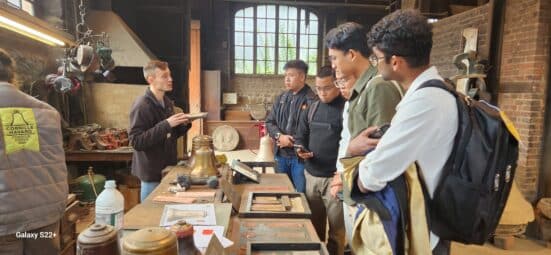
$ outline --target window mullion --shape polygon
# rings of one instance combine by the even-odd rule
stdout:
[[[258,20],[257,14],[257,10],[258,6],[255,6],[253,9],[253,60],[252,58],[253,64],[253,74],[256,74],[257,72],[256,68],[257,62],[257,38],[258,34],[257,25],[257,18]]]
[[[296,37],[296,52],[295,59],[300,59],[300,43],[301,40],[300,39],[301,29],[300,31],[301,25],[301,13],[302,9],[298,8],[297,9],[297,27],[296,32],[297,30]]]
[[[279,5],[276,5],[276,17],[275,38],[275,42],[274,57],[275,61],[274,66],[274,73],[275,75],[279,74],[280,71],[278,67],[279,67]]]

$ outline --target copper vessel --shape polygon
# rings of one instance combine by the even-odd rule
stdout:
[[[154,227],[150,228],[144,228],[130,234],[124,238],[122,255],[141,255],[145,254],[152,255],[178,255],[177,246],[177,239],[175,234],[166,229],[158,227]]]
[[[94,224],[86,229],[86,230],[79,234],[77,241],[77,250],[76,254],[81,255],[96,254],[115,255],[119,255],[119,248],[117,235],[117,231],[112,226],[103,224]]]
[[[193,225],[189,224],[185,221],[180,221],[173,225],[172,225],[170,230],[177,236],[178,240],[178,251],[179,255],[202,255],[195,245],[194,240],[193,233],[194,235],[194,230]]]

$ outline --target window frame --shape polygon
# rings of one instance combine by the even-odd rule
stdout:
[[[284,75],[283,70],[280,70],[280,56],[279,51],[280,47],[279,43],[280,39],[280,21],[288,21],[293,19],[280,17],[280,7],[297,8],[297,16],[294,20],[296,23],[296,32],[294,33],[296,37],[295,50],[295,59],[300,59],[301,54],[301,50],[316,50],[315,70],[319,69],[321,61],[322,50],[320,50],[322,45],[322,17],[318,11],[300,6],[287,5],[283,4],[255,4],[253,5],[237,5],[232,8],[231,25],[229,39],[231,43],[230,55],[230,69],[232,74],[238,76],[254,76],[258,77],[271,76],[275,76],[279,77]],[[253,20],[253,31],[247,33],[252,33],[253,39],[252,46],[244,44],[242,45],[236,45],[236,18],[237,12],[253,7],[253,16],[248,18]],[[273,34],[275,41],[274,46],[261,46],[261,48],[274,47],[274,54],[272,62],[274,66],[274,73],[258,73],[257,66],[258,62],[270,63],[266,60],[266,56],[264,60],[259,60],[257,54],[259,48],[257,40],[259,34],[264,34],[268,35]],[[307,45],[306,48],[301,49],[301,36],[307,36],[309,42],[311,34],[300,29],[301,25],[301,12],[315,15],[317,19],[317,34],[315,34],[317,42],[316,47],[312,48]],[[262,19],[266,20],[273,19],[266,16],[262,17],[258,17],[258,7],[262,6],[275,6],[275,18],[273,18],[275,23],[275,32],[266,32],[268,31],[259,32],[257,28],[258,20]],[[236,61],[240,60],[245,61],[252,61],[253,66],[252,73],[236,73]],[[236,59],[236,46],[247,47],[253,47],[253,53],[252,59],[246,59],[244,49],[242,59]],[[303,59],[309,66],[309,71],[314,69],[308,59]],[[315,71],[314,74],[306,74],[311,77],[315,76]],[[245,26],[242,31],[237,31],[245,33]],[[288,49],[294,48],[284,47]],[[308,52],[305,56],[309,56]]]

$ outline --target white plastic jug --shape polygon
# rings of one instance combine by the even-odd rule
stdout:
[[[122,194],[116,189],[116,184],[114,180],[109,180],[105,182],[105,188],[99,195],[96,200],[95,211],[95,222],[110,225],[114,227],[117,231],[121,230],[123,225],[124,207],[124,198]]]

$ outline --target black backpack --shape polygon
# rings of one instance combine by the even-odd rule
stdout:
[[[455,139],[453,149],[443,169],[442,176],[438,183],[433,197],[428,203],[430,229],[442,239],[456,241],[468,244],[483,244],[495,231],[505,206],[512,185],[518,158],[518,134],[507,117],[496,107],[491,105],[484,101],[477,101],[457,92],[449,85],[439,80],[430,80],[421,85],[418,89],[433,87],[441,88],[451,93],[456,99],[458,109],[459,125]]]

